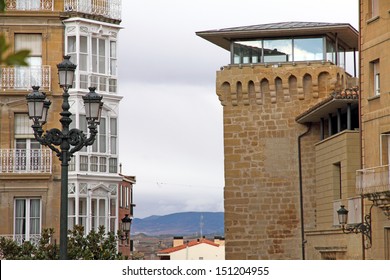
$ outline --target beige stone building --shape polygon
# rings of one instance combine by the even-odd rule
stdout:
[[[358,191],[364,196],[365,214],[370,214],[370,205],[375,205],[371,210],[372,236],[372,248],[365,251],[367,259],[390,259],[390,188],[389,177],[390,113],[389,103],[390,99],[390,77],[388,73],[390,62],[390,43],[388,39],[390,35],[388,19],[389,18],[390,2],[378,0],[360,0],[360,25],[361,33],[360,50],[361,62],[360,66],[361,90],[362,169],[357,174],[357,183]]]
[[[63,59],[63,55],[70,55],[73,63],[77,64],[74,86],[70,91],[71,117],[73,121],[71,125],[87,132],[87,126],[82,98],[88,91],[88,87],[96,87],[96,91],[103,96],[104,105],[99,130],[95,143],[75,154],[69,166],[68,205],[68,226],[70,230],[76,224],[83,225],[87,232],[101,225],[116,232],[118,226],[118,200],[118,188],[123,179],[118,174],[118,124],[120,96],[117,89],[117,45],[121,16],[121,0],[78,1],[70,0],[6,0],[6,12],[0,16],[0,31],[5,37],[10,47],[10,52],[26,49],[31,50],[28,67],[0,66],[0,235],[12,237],[20,243],[26,240],[35,241],[39,238],[43,228],[55,228],[58,244],[60,193],[60,162],[54,154],[35,140],[27,112],[26,96],[31,90],[31,86],[40,86],[40,90],[45,92],[52,103],[45,129],[60,127],[59,116],[62,100],[62,89],[58,87],[57,66]]]
[[[354,57],[358,48],[358,32],[348,24],[315,23],[309,22],[286,22],[197,32],[197,35],[231,52],[231,62],[217,71],[216,86],[217,95],[223,107],[225,170],[225,188],[224,192],[225,216],[226,259],[312,259],[361,258],[361,241],[357,235],[344,235],[340,229],[336,212],[342,204],[349,203],[357,207],[352,220],[359,220],[360,197],[356,198],[355,173],[360,167],[358,92],[356,74],[357,70],[356,59],[348,60],[348,57]]]

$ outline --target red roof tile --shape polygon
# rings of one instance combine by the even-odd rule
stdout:
[[[209,240],[205,239],[201,239],[199,240],[188,241],[190,242],[186,243],[186,242],[183,244],[178,246],[165,249],[158,252],[158,254],[168,254],[185,249],[185,248],[195,246],[202,244],[207,244],[212,246],[219,247],[220,245],[213,242]]]

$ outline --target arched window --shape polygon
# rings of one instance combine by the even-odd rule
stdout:
[[[269,81],[265,78],[263,79],[262,80],[260,84],[261,92],[261,94],[264,101],[266,97],[270,97]]]
[[[310,74],[305,74],[303,78],[303,88],[304,96],[307,97],[311,96],[312,92],[312,78]]]
[[[289,90],[290,96],[297,96],[298,91],[297,88],[297,78],[293,75],[292,74],[289,78],[288,82],[289,84]]]

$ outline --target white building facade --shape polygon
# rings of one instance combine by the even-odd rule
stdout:
[[[119,155],[118,136],[119,104],[122,97],[118,95],[117,80],[117,41],[120,28],[118,25],[81,18],[70,18],[64,21],[65,29],[65,46],[66,54],[71,56],[71,61],[77,65],[74,86],[70,91],[70,102],[73,121],[71,125],[84,131],[88,131],[82,97],[93,87],[98,94],[102,95],[104,104],[97,136],[93,145],[84,148],[74,156],[69,167],[68,210],[68,224],[70,229],[77,224],[84,226],[86,232],[97,230],[99,226],[104,226],[107,231],[117,231],[118,207],[118,188],[122,178],[118,175]]]

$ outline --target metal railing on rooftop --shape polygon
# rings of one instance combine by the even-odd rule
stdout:
[[[88,14],[97,15],[103,16],[108,18],[120,20],[121,18],[121,0],[64,0],[64,12],[79,12]]]

